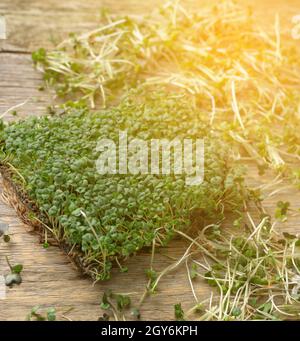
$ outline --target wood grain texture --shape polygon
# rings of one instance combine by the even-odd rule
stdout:
[[[20,263],[24,264],[23,282],[20,286],[7,290],[7,298],[0,301],[0,320],[24,320],[32,307],[36,305],[43,307],[56,306],[59,319],[63,319],[62,314],[70,308],[75,308],[67,314],[68,318],[75,320],[96,320],[101,314],[99,303],[104,289],[111,289],[116,292],[129,293],[136,303],[144,291],[146,281],[144,270],[149,267],[150,257],[146,250],[128,261],[129,273],[121,273],[115,269],[111,280],[94,286],[89,278],[83,278],[63,253],[55,247],[44,250],[39,242],[39,237],[31,232],[29,228],[21,222],[12,208],[4,202],[0,202],[0,221],[9,223],[12,242],[7,245],[0,240],[0,275],[9,272],[4,256],[8,255],[12,263]],[[0,114],[15,105],[27,101],[22,107],[17,110],[20,117],[44,114],[47,106],[51,103],[51,94],[36,90],[42,83],[40,74],[32,68],[30,56],[32,50],[41,46],[51,47],[50,39],[60,39],[70,32],[83,32],[95,27],[99,19],[100,8],[105,7],[116,13],[145,13],[162,2],[157,0],[143,2],[136,0],[84,0],[49,0],[45,1],[31,0],[0,0],[0,14],[6,15],[8,34],[8,39],[0,42]],[[183,266],[163,278],[158,293],[145,301],[142,310],[142,318],[148,320],[166,320],[173,319],[173,305],[181,301],[184,309],[190,308],[193,303],[193,299],[186,275],[186,270]],[[287,29],[291,28],[291,18],[300,13],[300,0],[266,0],[256,1],[244,0],[243,3],[255,5],[255,13],[260,23],[264,24],[273,20],[275,13],[280,12],[284,24]],[[178,258],[184,253],[186,244],[183,240],[174,240],[168,248],[162,249],[156,257],[154,266],[156,270],[162,269],[172,262],[170,258]],[[269,211],[272,212],[279,198],[291,201],[295,208],[300,208],[300,197],[298,191],[286,189],[284,192],[267,200],[266,205]],[[289,218],[287,223],[278,225],[278,229],[284,229],[290,232],[300,233],[299,216]],[[200,281],[195,284],[198,298],[206,298],[211,292],[204,282]],[[196,10],[210,1],[182,1]],[[249,181],[254,184],[258,182],[256,168],[250,166]],[[268,182],[271,176],[259,179],[262,182]],[[6,120],[16,119],[7,114]]]

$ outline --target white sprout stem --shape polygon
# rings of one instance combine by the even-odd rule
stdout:
[[[193,296],[197,304],[199,301],[195,291],[194,286],[192,282],[192,281],[189,268],[188,263],[188,259],[186,259],[185,263],[188,276],[189,283],[192,291]]]
[[[275,25],[276,43],[276,55],[279,61],[280,60],[282,59],[281,52],[281,43],[280,26],[280,18],[278,13],[276,13],[275,21]]]
[[[169,266],[164,270],[160,273],[155,281],[152,286],[152,291],[154,291],[162,277],[171,271],[172,271],[178,267],[183,261],[190,257],[191,254],[190,251],[191,248],[195,242],[194,240],[187,249],[181,258],[177,261]]]
[[[241,117],[240,112],[237,101],[236,96],[235,84],[234,80],[231,81],[231,85],[232,103],[232,108],[235,115],[235,119],[237,119],[242,129],[245,130],[245,126],[244,125]]]
[[[122,24],[126,22],[126,19],[121,19],[121,20],[114,22],[111,23],[100,28],[93,30],[81,35],[76,39],[81,40],[85,40],[89,38],[90,36],[98,34],[106,30],[111,28]],[[71,39],[66,39],[57,46],[57,48],[61,48],[62,47],[66,44],[71,42]]]
[[[19,104],[13,106],[8,109],[3,113],[1,114],[0,119],[1,119],[5,116],[10,112],[18,108],[23,106],[28,103],[28,102],[30,98],[27,99],[23,102]]]

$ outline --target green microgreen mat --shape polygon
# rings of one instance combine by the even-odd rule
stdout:
[[[84,269],[96,279],[108,279],[113,260],[124,259],[138,251],[145,246],[150,246],[155,237],[158,244],[163,245],[174,235],[173,229],[188,229],[197,218],[218,221],[223,220],[225,210],[240,214],[245,189],[243,184],[242,169],[233,166],[229,149],[215,133],[210,132],[209,127],[199,119],[199,114],[189,103],[183,94],[172,95],[162,91],[150,92],[140,90],[134,91],[124,98],[121,104],[114,108],[92,113],[84,109],[73,109],[66,114],[49,117],[33,118],[11,124],[2,131],[3,163],[15,171],[14,178],[37,206],[42,215],[42,221],[49,225],[55,237],[81,254]],[[127,131],[128,139],[138,138],[148,141],[152,138],[158,139],[189,138],[205,138],[205,181],[197,186],[186,186],[184,175],[118,174],[108,174],[102,175],[97,172],[96,165],[100,153],[96,150],[99,139],[109,138],[118,143],[119,130]]]

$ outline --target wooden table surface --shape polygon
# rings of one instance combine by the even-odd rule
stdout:
[[[24,267],[23,282],[20,286],[7,290],[5,299],[0,301],[0,320],[24,320],[33,306],[39,305],[43,308],[56,307],[59,319],[63,319],[62,314],[70,308],[74,308],[65,316],[73,320],[96,320],[101,314],[99,303],[104,290],[111,289],[115,292],[131,294],[133,302],[137,302],[144,291],[146,282],[145,269],[149,267],[150,258],[147,252],[140,253],[128,261],[129,273],[121,273],[115,270],[110,281],[93,285],[89,278],[83,278],[59,248],[51,247],[45,251],[39,242],[39,238],[31,232],[29,227],[23,224],[17,216],[13,208],[3,201],[0,205],[0,222],[9,223],[12,242],[7,244],[0,240],[0,276],[8,272],[5,255],[9,256],[12,263],[22,263]],[[11,107],[27,101],[25,105],[18,109],[19,116],[42,115],[51,101],[51,94],[37,90],[41,82],[41,75],[33,69],[30,56],[31,51],[39,47],[51,47],[51,40],[59,40],[70,32],[83,32],[94,28],[99,19],[101,7],[105,7],[116,13],[145,13],[163,2],[156,0],[147,1],[131,0],[44,0],[0,0],[0,13],[6,17],[8,36],[8,40],[0,40],[0,115]],[[184,265],[178,269],[164,277],[157,293],[146,300],[141,310],[143,320],[168,320],[174,318],[173,304],[181,302],[185,310],[194,304]],[[288,29],[292,28],[292,17],[300,13],[300,0],[245,0],[240,2],[253,5],[258,22],[263,24],[273,21],[276,12],[280,13],[283,25]],[[180,240],[174,240],[167,249],[162,249],[155,259],[155,269],[160,270],[172,262],[171,257],[179,258],[184,252],[186,243]],[[287,190],[280,195],[267,201],[267,206],[271,213],[279,198],[291,201],[295,207],[300,208],[300,197],[297,191]],[[290,218],[287,223],[278,225],[278,229],[284,229],[290,232],[300,232],[299,216]],[[203,299],[210,295],[210,289],[200,280],[195,284],[198,297]],[[217,0],[208,1],[191,0],[182,2],[197,9],[207,3],[217,2]],[[252,182],[257,182],[257,173],[253,167],[249,176]],[[13,116],[7,115],[6,120],[12,120]],[[268,183],[269,178],[259,179]]]

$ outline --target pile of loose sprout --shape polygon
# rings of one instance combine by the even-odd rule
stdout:
[[[198,241],[206,250],[211,250],[209,255],[203,255],[204,261],[200,262],[196,260],[192,260],[193,277],[199,276],[205,279],[209,285],[217,288],[220,293],[217,304],[212,295],[209,300],[208,308],[200,313],[200,320],[207,320],[211,319],[220,320],[241,320],[262,319],[266,320],[281,319],[295,319],[300,317],[300,275],[300,257],[300,239],[296,236],[285,234],[281,235],[273,231],[274,225],[270,223],[270,217],[264,217],[257,226],[249,215],[249,222],[240,236],[236,234],[220,232],[219,226],[210,226],[203,230]],[[201,303],[197,304],[196,309],[200,310]]]
[[[179,97],[184,91],[185,103],[190,102],[195,120],[207,127],[201,132],[218,138],[221,145],[225,143],[230,158],[244,163],[250,160],[255,161],[260,175],[268,168],[277,173],[274,181],[275,185],[280,183],[282,178],[287,178],[300,189],[300,94],[299,90],[300,54],[295,42],[280,28],[280,17],[276,16],[273,26],[268,30],[259,27],[250,9],[237,6],[233,1],[223,1],[209,9],[196,12],[185,9],[177,0],[166,4],[149,16],[118,17],[104,12],[104,26],[79,36],[71,35],[51,52],[41,49],[33,53],[33,59],[38,69],[42,71],[47,85],[54,88],[58,96],[70,101],[63,105],[64,110],[71,106],[77,110],[83,105],[90,109],[113,106],[131,87],[150,92],[164,86],[176,97],[165,112],[178,110]],[[232,211],[239,211],[240,217],[234,221],[234,229],[224,229],[220,223],[227,215],[219,217],[195,236],[172,224],[172,235],[177,234],[191,241],[191,245],[180,259],[159,274],[151,266],[148,272],[149,282],[146,293],[155,291],[162,276],[185,262],[196,305],[189,312],[184,313],[180,304],[175,305],[175,315],[179,318],[190,318],[192,313],[199,313],[201,320],[260,319],[276,319],[299,318],[299,290],[300,284],[299,237],[286,234],[280,236],[274,229],[274,225],[261,206],[259,193],[245,188],[240,177],[232,176],[230,197],[224,199],[223,180],[213,181],[217,195],[211,203],[222,205],[227,200]],[[30,121],[6,128],[4,135],[6,162],[19,169],[22,155],[28,156],[33,150],[27,151],[15,135],[22,131],[24,137],[42,124],[38,142],[44,139],[42,134],[51,135],[52,124],[46,119]],[[106,111],[110,123],[115,124],[119,114],[132,116],[132,111],[139,111],[141,120],[148,120],[148,115],[156,115],[159,122],[160,107],[165,100],[160,100],[154,108],[141,112],[145,104],[136,97],[133,105],[128,111],[128,101],[123,101],[119,107]],[[200,302],[193,287],[193,281],[198,277],[203,278],[219,292],[218,297],[211,296],[208,302]],[[248,211],[246,200],[255,202],[262,216],[259,224],[255,224]],[[151,237],[139,244],[138,249],[144,245],[152,245],[153,259],[155,247],[161,244],[161,236],[152,229]],[[289,203],[279,202],[275,217],[285,221]],[[69,113],[50,121],[64,125],[73,124],[74,114]],[[86,110],[82,121],[91,122],[102,115]],[[91,229],[88,216],[81,213],[78,217],[81,225]],[[36,182],[36,200],[43,198],[42,187]],[[159,124],[152,128],[168,136],[169,124],[162,131]],[[244,215],[251,223],[245,224],[238,203],[243,203]],[[231,172],[234,164],[231,160],[223,177]],[[85,130],[76,129],[71,134],[72,138]],[[217,166],[224,163],[226,157],[221,149],[222,156]],[[23,168],[25,180],[31,179],[31,175]],[[177,196],[183,198],[184,190]],[[200,254],[203,260],[194,258]],[[12,154],[16,163],[9,159]],[[115,203],[120,205],[117,197]]]
[[[255,224],[249,212],[247,212],[248,223],[242,228],[223,229],[220,225],[212,224],[207,226],[193,238],[180,230],[176,232],[191,243],[182,257],[160,273],[155,275],[148,287],[150,293],[155,291],[162,277],[185,263],[192,293],[196,303],[189,311],[185,312],[181,308],[178,312],[178,305],[175,305],[175,316],[179,319],[196,319],[201,321],[216,320],[275,320],[300,319],[300,240],[298,236],[287,233],[279,233],[274,229],[275,223],[271,224],[271,217],[263,213],[259,224]],[[198,278],[205,280],[207,284],[215,289],[207,299],[201,301],[197,294],[196,286]],[[214,295],[214,291],[218,291],[218,295]]]

